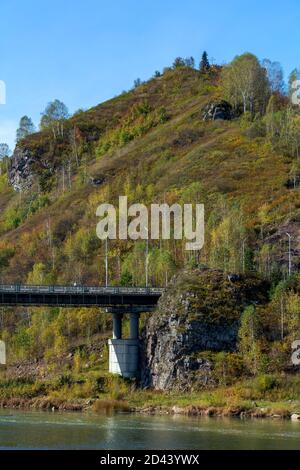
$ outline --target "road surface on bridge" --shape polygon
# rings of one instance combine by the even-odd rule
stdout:
[[[16,285],[12,284],[10,285],[0,285],[0,305],[7,306],[37,306],[80,307],[92,307],[96,306],[101,307],[126,306],[132,307],[136,306],[155,307],[165,288],[149,287],[122,287],[72,286],[46,286]]]

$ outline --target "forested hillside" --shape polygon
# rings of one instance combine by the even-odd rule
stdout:
[[[137,82],[133,89],[87,111],[79,111],[68,119],[42,120],[42,129],[19,140],[13,156],[2,160],[0,182],[0,272],[2,283],[19,282],[34,284],[103,284],[105,280],[105,246],[96,236],[96,207],[105,201],[117,205],[119,195],[128,195],[129,203],[205,203],[205,245],[199,253],[191,253],[184,250],[185,241],[150,241],[149,268],[151,285],[166,285],[175,273],[184,268],[215,268],[227,273],[255,274],[266,280],[271,287],[271,301],[276,311],[280,308],[278,326],[284,314],[286,322],[278,334],[288,335],[286,348],[290,347],[289,339],[299,328],[297,273],[300,265],[299,239],[300,217],[299,187],[300,183],[299,149],[300,141],[300,106],[292,105],[281,84],[276,83],[253,55],[245,54],[224,67],[202,63],[200,71],[195,69],[192,62],[177,59],[173,65],[144,83]],[[77,344],[90,344],[95,335],[106,335],[109,326],[106,314],[93,310],[10,310],[2,308],[0,320],[1,336],[10,344],[10,360],[38,357],[48,360],[75,348]],[[116,285],[145,285],[145,241],[109,241],[109,283]],[[289,280],[288,233],[292,237],[290,273],[294,284]],[[251,70],[250,92],[244,78],[245,70]],[[269,329],[277,320],[271,317]],[[249,92],[243,94],[243,85]],[[93,358],[86,361],[93,365]]]

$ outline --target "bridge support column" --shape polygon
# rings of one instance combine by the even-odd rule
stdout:
[[[130,335],[129,339],[122,339],[122,318],[124,313],[127,313],[122,309],[114,308],[109,310],[113,316],[113,339],[108,340],[109,350],[109,371],[110,373],[119,375],[125,378],[136,378],[140,376],[139,363],[139,353],[140,349],[139,334],[139,321],[140,311],[134,311],[129,313],[130,319]]]
[[[113,324],[113,339],[117,339],[118,340],[122,338],[122,323],[123,315],[122,313],[114,312],[113,314],[112,312]]]
[[[139,318],[140,314],[135,312],[131,312],[133,313],[130,313],[130,339],[135,340],[137,340],[139,337]]]
[[[125,339],[110,339],[108,343],[109,343],[109,371],[110,373],[119,375],[125,378],[137,378],[139,375],[139,340]]]

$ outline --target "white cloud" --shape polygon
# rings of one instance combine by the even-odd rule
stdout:
[[[0,118],[0,143],[4,142],[8,144],[11,150],[13,150],[15,145],[15,137],[16,133],[17,123],[13,120],[4,119]]]

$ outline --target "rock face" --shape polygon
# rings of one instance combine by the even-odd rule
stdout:
[[[34,161],[30,154],[29,150],[17,147],[13,155],[12,160],[11,166],[9,170],[8,177],[10,185],[11,184],[15,191],[22,191],[30,188],[32,184],[32,180],[33,176],[32,171],[32,166]]]
[[[104,183],[105,179],[105,177],[101,175],[100,176],[94,177],[90,177],[90,180],[89,181],[91,185],[96,186],[100,186]]]
[[[49,149],[46,147],[39,147],[37,146],[30,149],[25,146],[17,146],[11,160],[11,165],[8,172],[8,179],[10,184],[14,189],[16,191],[26,191],[32,187],[35,178],[41,176],[44,172],[48,172],[48,176],[54,173],[56,166],[55,161],[52,154],[49,153]]]
[[[229,103],[223,100],[221,101],[208,103],[203,109],[202,111],[203,115],[203,119],[204,121],[211,120],[219,120],[217,119],[226,120],[230,120],[234,117],[232,107]]]
[[[163,390],[176,389],[186,390],[192,387],[214,386],[214,380],[212,372],[213,366],[212,361],[201,352],[208,351],[218,352],[223,351],[231,352],[236,350],[239,324],[241,314],[245,307],[253,302],[264,303],[267,299],[268,286],[263,282],[255,278],[236,277],[233,282],[220,270],[202,270],[184,271],[176,278],[172,282],[168,290],[162,297],[159,303],[157,311],[149,318],[144,331],[142,358],[142,375],[141,382],[143,387],[152,387]]]

